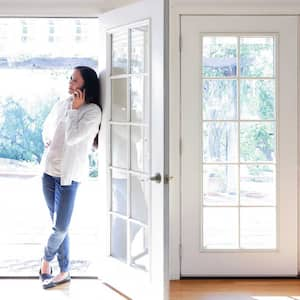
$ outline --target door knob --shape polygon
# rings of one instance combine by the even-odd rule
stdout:
[[[162,178],[161,179],[161,174],[160,173],[156,173],[155,175],[150,177],[150,178],[151,181],[155,181],[156,183],[160,183]]]

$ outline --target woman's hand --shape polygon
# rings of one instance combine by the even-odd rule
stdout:
[[[82,92],[80,89],[76,89],[74,93],[73,92],[73,96],[72,109],[79,109],[85,102],[85,88]]]

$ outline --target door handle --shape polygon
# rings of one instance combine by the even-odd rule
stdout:
[[[162,178],[160,173],[156,173],[155,175],[150,177],[151,182],[152,181],[155,181],[156,183],[160,183]]]
[[[160,183],[162,179],[162,178],[160,173],[156,173],[154,176],[150,177],[151,182],[152,181],[155,181],[156,183]],[[166,175],[164,177],[164,183],[166,184],[170,183],[168,182],[174,178],[175,177]]]

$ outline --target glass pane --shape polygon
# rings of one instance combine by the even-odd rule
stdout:
[[[131,107],[131,120],[132,122],[141,123],[146,123],[149,121],[147,111],[148,113],[149,107],[148,84],[148,77],[142,76],[134,76],[132,77],[131,78],[130,85]]]
[[[236,76],[237,64],[237,37],[223,36],[224,37],[212,36],[203,37],[203,77],[219,77]]]
[[[275,161],[275,126],[274,122],[248,122],[246,123],[240,123],[240,153],[241,161]]]
[[[111,256],[112,256],[124,262],[127,262],[127,226],[126,221],[116,216],[111,215]]]
[[[203,215],[203,244],[204,248],[209,249],[234,249],[238,248],[238,208],[204,208]]]
[[[147,26],[142,26],[131,30],[131,73],[144,73],[148,71],[148,26],[146,25]]]
[[[149,263],[148,232],[146,228],[140,225],[131,222],[130,227],[130,237],[131,265],[142,269],[146,271],[148,270]]]
[[[112,211],[119,213],[126,216],[127,214],[127,193],[128,181],[126,173],[113,170],[112,173],[112,182],[111,180],[112,188]]]
[[[149,181],[142,177],[132,175],[131,178],[131,218],[132,218],[145,224],[149,223],[148,222],[148,209],[150,192],[149,187]]]
[[[204,174],[203,181],[204,205],[237,205],[238,183],[238,170],[237,166],[229,165],[218,165],[220,166],[212,165],[205,165],[203,170]]]
[[[111,83],[112,107],[112,120],[115,121],[127,121],[127,79],[112,79]]]
[[[240,39],[240,72],[241,76],[250,77],[274,77],[274,41],[273,37],[244,37]]]
[[[270,208],[241,208],[241,248],[254,249],[276,249],[276,208],[268,207]]]
[[[207,120],[232,120],[237,118],[237,84],[236,80],[203,80],[203,118]]]
[[[256,206],[263,205],[276,205],[276,200],[275,191],[276,187],[275,170],[275,166],[265,165],[242,165],[240,169],[240,197],[241,205],[251,205]]]
[[[149,141],[148,128],[144,127],[132,126],[131,129],[131,169],[136,171],[147,172],[148,172],[149,168]]]
[[[127,150],[129,131],[128,126],[120,125],[112,125],[111,128],[112,131],[111,136],[112,142],[111,146],[112,154],[112,166],[117,167],[123,168],[127,168],[129,164],[128,163],[128,148]]]
[[[240,101],[241,119],[250,120],[270,120],[275,119],[275,80],[252,80],[241,80],[240,85]]]
[[[112,75],[127,74],[128,56],[128,30],[122,30],[124,31],[119,31],[113,34],[112,35]]]
[[[204,162],[237,162],[237,123],[233,122],[203,122],[203,133],[204,155]]]

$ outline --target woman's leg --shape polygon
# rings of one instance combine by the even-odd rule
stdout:
[[[58,254],[59,265],[62,272],[67,272],[69,269],[69,246],[68,229],[71,219],[74,206],[74,203],[78,186],[78,182],[72,182],[72,184],[68,186],[60,186],[60,180],[56,177],[55,184],[55,204],[54,223],[50,237],[49,236],[48,242],[45,248],[45,260],[50,261]]]
[[[51,219],[53,222],[53,218],[55,207],[55,178],[47,174],[43,174],[42,180],[42,184],[44,197],[46,201],[47,207],[48,207]]]
[[[69,234],[67,233],[64,240],[60,246],[57,253],[57,257],[59,265],[61,272],[67,272],[69,271],[70,261],[69,254],[70,256],[70,250]]]
[[[49,175],[44,173],[42,177],[42,187],[44,196],[47,206],[48,207],[51,219],[53,222],[53,218],[55,209],[55,178]],[[49,261],[46,261],[44,256],[41,267],[41,273],[44,274],[50,273],[50,270]]]

